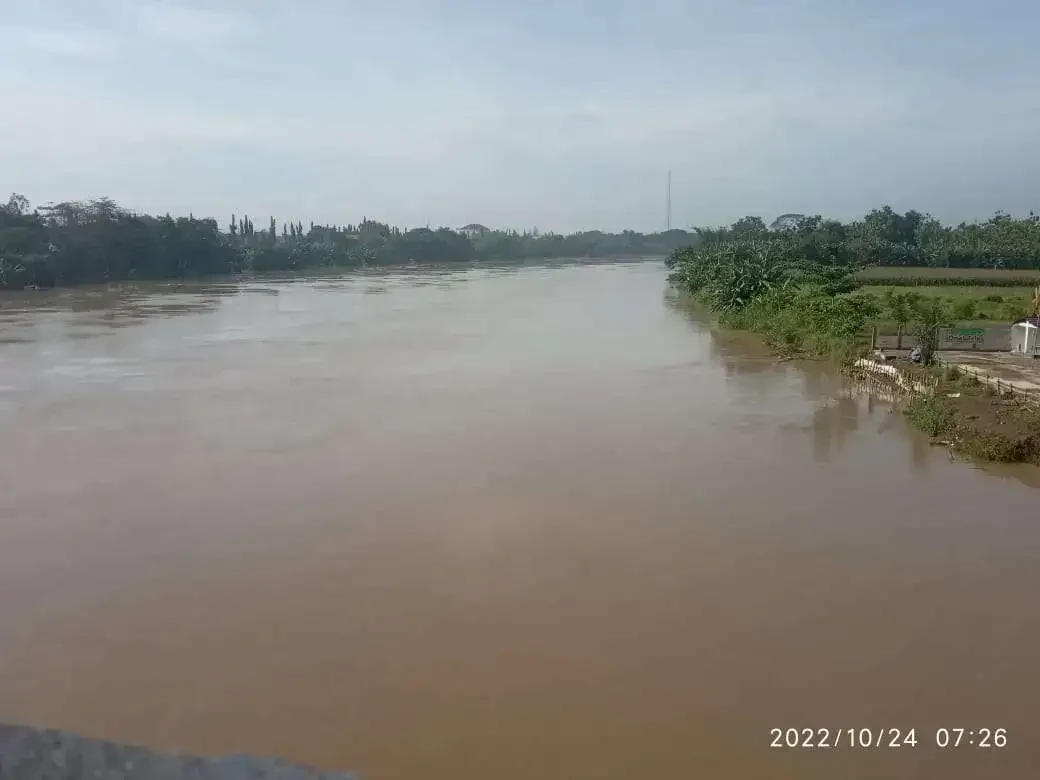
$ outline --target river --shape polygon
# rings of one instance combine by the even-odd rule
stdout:
[[[0,721],[64,728],[95,736],[208,754],[251,752],[360,773],[362,780],[617,780],[635,777],[952,779],[1036,777],[1040,638],[1040,483],[1033,470],[981,470],[931,446],[883,402],[853,394],[819,366],[773,360],[754,340],[718,332],[668,286],[660,263],[556,264],[523,267],[380,271],[325,278],[146,285],[27,294],[0,301]],[[771,728],[916,728],[916,748],[770,749]],[[1008,729],[1006,748],[935,747],[937,728]]]

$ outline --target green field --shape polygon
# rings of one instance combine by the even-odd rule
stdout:
[[[965,298],[982,299],[998,297],[1005,299],[1016,297],[1032,297],[1035,288],[1027,285],[1007,286],[980,285],[955,288],[949,285],[936,286],[876,284],[872,280],[861,289],[881,295],[886,290],[891,289],[901,292],[915,292],[922,295],[935,296],[944,296],[950,298]]]
[[[973,286],[992,287],[1027,287],[1040,286],[1040,271],[1028,269],[1024,270],[1011,270],[976,268],[945,268],[889,266],[875,266],[860,270],[855,276],[865,283],[876,286],[922,287],[951,286],[969,287]]]
[[[955,322],[961,326],[981,326],[1011,322],[1026,316],[1030,310],[1036,287],[1040,287],[1040,270],[1008,270],[996,269],[875,266],[858,271],[856,277],[865,285],[861,290],[881,298],[889,291],[896,293],[913,293],[930,298],[939,298],[946,302]],[[878,324],[884,326],[890,324],[883,319]]]
[[[925,297],[939,298],[946,301],[958,325],[975,327],[1011,322],[1026,316],[1029,311],[1034,291],[1033,287],[972,286],[974,287],[869,285],[861,290],[881,298],[890,290],[897,293],[912,292]]]

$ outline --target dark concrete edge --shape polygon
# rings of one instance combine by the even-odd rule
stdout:
[[[154,751],[146,748],[87,738],[67,732],[0,724],[0,780],[224,780],[361,780],[354,774],[324,771],[276,758],[242,755],[208,758]]]

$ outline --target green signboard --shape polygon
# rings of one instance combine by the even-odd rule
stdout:
[[[953,335],[959,337],[984,336],[986,331],[982,328],[965,328],[963,329],[955,329]]]

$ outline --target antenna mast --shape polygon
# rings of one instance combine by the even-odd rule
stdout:
[[[667,176],[666,203],[666,229],[671,230],[672,213],[671,194],[672,172],[669,168]]]

